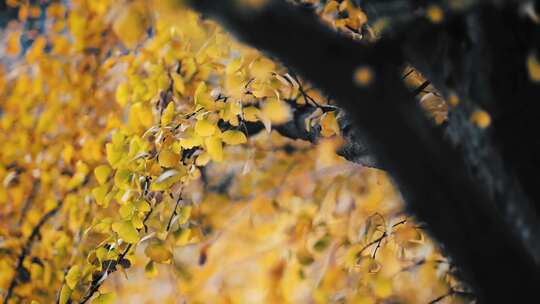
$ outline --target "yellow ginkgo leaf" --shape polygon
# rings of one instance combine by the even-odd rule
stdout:
[[[125,152],[122,148],[115,147],[115,145],[111,143],[107,143],[105,147],[106,147],[106,154],[107,160],[109,163],[113,168],[117,168],[120,163],[125,155],[126,150]]]
[[[211,107],[211,101],[206,84],[204,83],[206,82],[201,82],[197,87],[194,94],[194,100],[195,104],[204,107],[202,108],[210,109]]]
[[[245,120],[250,122],[254,122],[259,121],[259,117],[260,111],[258,108],[251,106],[249,107],[245,107],[243,110],[243,115]]]
[[[66,275],[65,280],[68,287],[73,290],[77,284],[80,279],[82,274],[81,273],[80,267],[77,265],[74,266],[70,268],[70,269]]]
[[[111,172],[112,171],[110,167],[106,165],[100,165],[94,169],[94,174],[97,180],[100,185],[104,184],[107,180]]]
[[[151,127],[153,123],[153,115],[152,111],[151,106],[140,102],[131,106],[129,115],[129,119],[130,125],[136,127],[139,125],[145,128]]]
[[[192,137],[183,138],[179,140],[180,146],[184,149],[190,149],[194,147],[201,146],[203,142],[202,143],[202,138],[198,136],[190,136]]]
[[[185,86],[184,81],[181,75],[177,74],[172,74],[171,76],[173,80],[173,86],[175,90],[179,93],[183,95],[185,92]]]
[[[247,142],[247,139],[244,133],[240,131],[236,130],[227,130],[222,134],[222,138],[223,142],[229,145],[235,145],[242,144]]]
[[[271,73],[275,70],[275,66],[274,62],[266,58],[262,57],[254,61],[250,64],[250,68],[249,70],[252,76],[258,79],[266,80],[267,79],[271,77],[272,75]]]
[[[267,99],[266,101],[262,106],[261,110],[262,114],[270,120],[274,124],[281,124],[286,122],[290,120],[291,114],[291,109],[286,103],[282,101],[272,97]]]
[[[118,211],[122,219],[131,219],[136,209],[132,202],[127,202],[122,205],[121,206]]]
[[[187,228],[181,228],[174,233],[175,237],[175,245],[180,246],[182,246],[188,244],[189,241],[191,236],[191,229]]]
[[[103,247],[99,247],[95,252],[97,259],[101,262],[105,260],[107,256],[108,252],[108,250],[107,249]]]
[[[237,126],[239,125],[238,115],[241,115],[242,111],[242,108],[239,102],[230,101],[228,102],[227,102],[223,110],[222,109],[222,113],[221,118],[222,116],[223,120],[227,121],[232,124],[230,125]]]
[[[213,135],[216,132],[217,128],[213,123],[206,119],[202,119],[202,120],[197,121],[195,125],[195,133],[200,136],[205,137]]]
[[[155,191],[164,190],[168,188],[177,182],[181,180],[184,175],[186,174],[185,169],[181,166],[175,169],[168,170],[161,174],[151,186],[151,189]]]
[[[140,6],[136,1],[126,7],[126,9],[121,10],[120,15],[116,19],[113,24],[113,30],[115,33],[126,47],[131,48],[135,47],[140,40],[145,36],[147,25],[147,20],[139,6]]]
[[[73,290],[66,285],[63,285],[60,291],[59,300],[59,304],[66,304],[69,300],[73,291]]]
[[[192,206],[190,205],[184,205],[178,212],[178,218],[177,223],[180,225],[182,225],[186,223],[189,219],[191,214],[192,208]]]
[[[540,63],[534,53],[531,53],[527,58],[527,66],[529,74],[529,76],[531,80],[536,82],[540,82]]]
[[[161,124],[162,126],[166,126],[171,123],[175,113],[174,114],[175,109],[174,102],[169,102],[169,103],[163,112],[161,118]]]
[[[6,51],[7,54],[11,56],[15,56],[19,54],[21,50],[20,40],[21,32],[19,31],[12,31],[7,34]]]
[[[339,125],[336,118],[335,113],[336,112],[325,112],[321,117],[320,123],[321,129],[321,135],[324,137],[329,137],[339,133],[340,131]]]
[[[163,263],[169,261],[172,257],[173,256],[171,251],[165,247],[165,245],[159,242],[155,242],[150,244],[146,247],[144,253],[145,251],[146,256],[150,258],[153,261],[159,263]]]
[[[108,204],[107,195],[109,189],[109,185],[105,184],[92,189],[92,195],[96,201],[97,204],[106,208],[107,208]]]
[[[118,169],[114,177],[114,185],[121,189],[128,189],[130,185],[131,176],[131,172],[127,169],[125,168],[122,168]]]
[[[124,106],[127,104],[129,96],[128,86],[126,83],[122,83],[117,87],[115,95],[117,103],[122,106]]]
[[[217,136],[213,136],[211,137],[206,137],[204,141],[206,150],[210,156],[212,160],[219,162],[223,161],[223,150],[221,138]]]
[[[159,163],[159,165],[163,167],[170,168],[174,167],[178,165],[180,160],[180,156],[177,154],[168,149],[165,149],[160,152],[158,157]]]
[[[117,233],[119,237],[128,243],[135,243],[139,240],[139,236],[137,231],[134,227],[131,221],[119,221],[121,222],[116,222],[112,224],[112,230]]]
[[[243,61],[241,56],[230,61],[227,65],[225,72],[228,76],[237,72],[241,69]]]
[[[115,293],[111,292],[109,293],[103,293],[101,294],[92,301],[92,304],[111,304],[115,302]]]
[[[131,222],[133,226],[137,229],[142,229],[144,226],[144,222],[142,217],[136,215],[131,218]]]
[[[139,212],[149,212],[151,209],[151,207],[149,203],[143,199],[138,199],[140,200],[137,200],[133,203],[136,208]]]
[[[389,297],[392,293],[393,290],[392,285],[392,280],[388,278],[385,278],[380,275],[374,280],[373,285],[373,290],[375,295],[379,298],[385,298]]]

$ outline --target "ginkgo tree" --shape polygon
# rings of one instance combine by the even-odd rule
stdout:
[[[436,82],[438,90],[419,73],[425,62],[413,60],[423,49],[422,37],[394,30],[398,22],[417,22],[404,7],[402,20],[393,15],[371,21],[372,11],[387,12],[373,3],[363,8],[353,1],[193,1],[188,3],[204,15],[191,10],[183,1],[139,0],[132,1],[86,0],[32,2],[6,1],[6,24],[1,33],[0,106],[0,135],[3,146],[0,156],[0,290],[3,303],[106,303],[139,301],[213,303],[443,302],[458,303],[513,293],[516,282],[492,278],[509,289],[486,294],[486,265],[498,257],[508,263],[492,269],[506,275],[511,267],[529,281],[518,285],[533,286],[536,271],[525,252],[534,253],[534,242],[525,248],[510,224],[508,230],[482,208],[485,196],[462,170],[462,162],[450,145],[436,141],[429,145],[421,141],[433,124],[447,126],[464,103],[457,93],[440,96],[446,87]],[[415,96],[429,118],[417,138],[388,102],[389,97],[412,116],[414,106],[407,102]],[[472,136],[480,136],[495,123],[486,111],[467,107],[462,114]],[[445,6],[429,6],[418,23],[429,31],[450,19]],[[528,53],[523,59],[528,84],[538,80],[538,60]],[[518,204],[507,221],[530,229],[530,214]],[[238,35],[274,58],[240,43],[214,21],[205,18],[207,13],[216,16]],[[409,65],[395,57],[392,45],[412,45]],[[402,198],[384,170],[390,170],[412,212],[425,222],[418,223],[403,209]],[[426,228],[441,241],[452,260],[447,259],[426,233]],[[518,186],[506,188],[501,200],[522,193]],[[351,102],[358,99],[374,103],[364,109]],[[494,172],[480,170],[481,183]],[[456,129],[453,141],[460,142],[460,128]],[[481,161],[493,160],[490,149]],[[464,210],[460,197],[473,206]],[[434,82],[440,77],[424,69]],[[477,146],[464,146],[467,153]],[[527,237],[535,238],[534,228]]]
[[[539,194],[535,176],[538,170],[538,143],[534,126],[537,120],[538,106],[535,101],[540,94],[538,53],[540,37],[538,1],[222,1],[187,1],[204,14],[215,17],[246,42],[274,56],[328,94],[347,110],[369,143],[369,148],[389,171],[404,195],[409,210],[426,223],[432,235],[444,244],[445,249],[459,268],[460,277],[471,284],[481,303],[527,301],[535,296],[539,280],[540,243]],[[439,91],[433,95],[444,96],[452,107],[446,122],[437,127],[427,120],[417,105],[417,96],[433,83]],[[407,90],[408,71],[403,71],[409,64],[428,77],[414,89]],[[435,96],[422,96],[421,104],[438,112],[445,112]],[[360,6],[369,21],[357,29],[353,25],[366,17],[348,9],[356,4]],[[323,13],[323,20],[334,18],[334,31],[321,23],[315,12]]]

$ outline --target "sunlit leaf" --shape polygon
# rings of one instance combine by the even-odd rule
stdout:
[[[222,135],[222,139],[224,143],[231,145],[235,145],[242,144],[247,142],[247,139],[244,133],[240,131],[234,130],[226,130]]]
[[[134,227],[131,221],[119,221],[121,222],[116,222],[112,224],[112,230],[118,234],[121,239],[128,243],[135,243],[139,240],[139,236],[137,231]]]

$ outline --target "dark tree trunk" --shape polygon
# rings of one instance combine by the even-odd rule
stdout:
[[[540,255],[540,189],[536,173],[540,165],[540,140],[534,131],[539,113],[540,83],[530,81],[525,60],[533,52],[540,53],[540,26],[523,12],[526,4],[516,1],[468,1],[468,6],[457,9],[445,6],[448,2],[439,2],[445,13],[443,22],[434,24],[420,14],[423,1],[356,1],[370,7],[365,11],[398,16],[392,30],[375,43],[355,42],[319,23],[317,17],[304,8],[295,7],[283,0],[270,0],[260,9],[243,8],[236,0],[191,0],[191,5],[202,13],[216,18],[247,43],[276,58],[337,100],[361,132],[362,148],[366,137],[370,151],[391,174],[404,197],[409,211],[426,224],[432,236],[438,240],[459,270],[459,276],[472,287],[481,303],[525,302],[535,298],[540,281],[539,269]],[[428,77],[443,94],[458,93],[462,102],[450,112],[449,121],[439,128],[432,125],[418,106],[414,95],[405,88],[401,79],[401,71],[406,63],[410,63]],[[481,107],[492,116],[492,124],[486,129],[477,128],[470,120],[471,113]],[[353,73],[357,67],[367,67],[374,73],[374,81],[368,86],[358,86],[353,80]],[[391,8],[392,3],[402,5],[401,14],[377,7]]]

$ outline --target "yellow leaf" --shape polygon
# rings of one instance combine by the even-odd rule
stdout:
[[[109,143],[107,144],[106,145],[106,154],[107,160],[112,167],[115,168],[118,164],[122,158],[122,151],[119,150],[114,148],[113,144]]]
[[[374,291],[375,295],[379,298],[385,298],[389,297],[392,293],[392,283],[391,279],[385,278],[381,277],[383,276],[378,276],[374,281]]]
[[[251,122],[255,122],[259,121],[259,117],[260,111],[258,108],[251,106],[249,107],[245,107],[243,110],[243,115],[245,120]]]
[[[93,228],[94,231],[100,233],[109,233],[111,229],[112,218],[104,218],[96,224]]]
[[[196,105],[199,105],[207,109],[211,108],[211,102],[210,98],[208,94],[207,87],[205,83],[206,82],[201,82],[195,91],[194,96],[194,101]]]
[[[176,239],[175,245],[180,246],[186,245],[189,242],[191,234],[191,229],[187,228],[183,228],[178,230],[177,230],[174,235],[175,235],[175,241]]]
[[[21,32],[19,31],[13,31],[8,33],[7,37],[6,48],[6,53],[11,56],[15,56],[19,54],[21,50],[20,40]]]
[[[224,143],[231,145],[235,145],[242,144],[247,142],[247,139],[244,133],[240,131],[234,130],[227,130],[229,131],[225,131],[222,135],[222,139]]]
[[[108,204],[107,195],[109,187],[107,184],[104,184],[92,189],[92,194],[97,204],[104,207],[105,208],[107,208]]]
[[[116,100],[119,105],[124,106],[127,104],[129,96],[128,85],[125,83],[121,83],[117,88],[115,94]]]
[[[250,64],[250,68],[249,70],[252,76],[259,79],[265,80],[271,77],[272,73],[275,69],[275,64],[270,60],[266,58],[262,57],[254,61]]]
[[[262,106],[261,111],[265,117],[269,119],[273,124],[281,124],[286,122],[290,120],[291,114],[291,110],[289,106],[284,102],[275,98],[268,98],[266,102]]]
[[[122,219],[131,219],[135,211],[135,207],[132,202],[125,202],[119,209],[119,213]]]
[[[223,161],[223,152],[222,143],[221,139],[217,136],[212,136],[214,137],[209,137],[205,138],[204,142],[205,144],[206,150],[209,154],[212,160],[219,162]]]
[[[128,169],[123,168],[119,168],[121,169],[118,169],[114,177],[114,185],[121,189],[127,189],[130,187],[131,173]]]
[[[241,69],[242,65],[242,60],[241,56],[230,61],[227,66],[225,72],[228,75],[233,74],[237,72]]]
[[[96,251],[96,256],[100,262],[104,261],[106,259],[108,252],[108,250],[107,249],[103,247],[99,247]]]
[[[81,277],[81,271],[79,266],[78,265],[74,265],[76,266],[71,267],[66,276],[65,279],[67,286],[72,290],[74,289],[78,282]]]
[[[101,294],[92,301],[93,304],[110,304],[114,303],[115,299],[115,293],[111,292],[109,293],[103,293]]]
[[[120,222],[116,222],[112,224],[112,230],[118,234],[120,238],[122,238],[125,242],[130,243],[135,243],[139,240],[139,236],[137,231],[132,224],[131,221],[122,221]]]
[[[181,76],[181,75],[174,73],[176,74],[172,74],[171,76],[173,80],[173,85],[175,90],[179,93],[183,95],[185,92],[185,87],[184,82]]]
[[[180,159],[179,155],[173,152],[168,149],[165,149],[160,152],[158,157],[159,165],[163,167],[170,168],[176,167],[179,163]]]
[[[152,243],[148,245],[145,249],[145,255],[155,262],[159,263],[163,263],[168,261],[173,257],[172,253],[169,249],[165,248],[164,244],[163,244],[156,242],[157,243]]]
[[[178,224],[181,225],[185,224],[189,219],[191,214],[192,208],[193,207],[189,205],[185,205],[187,206],[184,206],[179,210],[178,215],[179,217],[177,221]]]
[[[200,136],[203,137],[211,136],[212,135],[216,132],[217,128],[213,123],[206,119],[202,119],[202,120],[197,121],[195,125],[195,133]]]
[[[164,126],[170,124],[173,118],[175,113],[174,114],[175,109],[174,102],[169,102],[169,103],[166,108],[163,112],[161,118],[161,125]]]
[[[73,290],[68,287],[67,285],[63,285],[60,292],[59,300],[59,304],[66,304],[69,300],[73,291]]]
[[[238,126],[239,125],[238,114],[239,116],[242,112],[242,108],[239,102],[230,101],[228,102],[227,102],[223,110],[222,111],[221,117],[226,121],[230,123],[234,126]]]
[[[147,21],[142,11],[137,6],[137,1],[126,7],[123,11],[122,9],[120,15],[116,19],[113,24],[113,30],[127,48],[134,48],[141,39],[145,36],[147,25]]]
[[[327,112],[322,115],[320,122],[321,130],[321,135],[324,137],[329,137],[334,135],[337,134],[339,135],[340,129],[335,114],[335,112]]]
[[[202,138],[198,136],[191,136],[193,137],[184,138],[180,139],[180,146],[185,149],[190,149],[194,147],[201,146],[202,144]]]
[[[355,304],[374,304],[376,303],[374,299],[371,296],[363,294],[358,294],[352,299],[352,303]]]
[[[152,209],[151,208],[148,202],[147,203],[144,199],[140,199],[136,201],[135,200],[134,204],[136,208],[139,212],[148,212]]]
[[[532,52],[527,58],[527,66],[529,74],[530,79],[535,82],[540,82],[540,63],[536,57]]]
[[[131,220],[133,226],[137,229],[142,229],[144,227],[144,223],[142,218],[138,216],[133,216]]]
[[[94,173],[98,182],[100,185],[104,184],[107,180],[111,172],[112,171],[110,167],[106,165],[100,165],[94,169]]]
[[[136,127],[139,125],[145,128],[151,127],[153,123],[153,114],[150,106],[140,102],[131,106],[129,116],[130,124]]]
[[[161,174],[151,186],[151,188],[155,191],[164,190],[170,187],[175,183],[181,180],[182,177],[186,174],[185,169],[182,173],[182,171],[176,170],[179,168],[175,169],[168,170]]]

